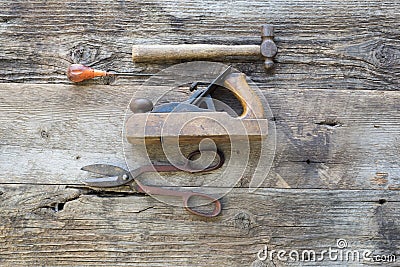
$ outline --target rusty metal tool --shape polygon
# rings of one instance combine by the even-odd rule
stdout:
[[[272,25],[266,24],[261,26],[261,36],[262,40],[261,45],[222,45],[200,44],[161,45],[134,45],[132,49],[132,58],[134,62],[154,62],[184,60],[199,60],[221,58],[229,56],[239,57],[248,56],[262,56],[265,61],[264,65],[266,69],[271,69],[274,64],[273,60],[277,52],[277,48],[274,42],[274,29]]]
[[[151,172],[173,172],[184,171],[193,173],[206,172],[218,169],[224,164],[224,154],[218,150],[216,151],[196,151],[191,153],[188,157],[189,161],[183,166],[178,167],[173,165],[145,165],[131,171],[126,170],[120,167],[106,164],[94,164],[83,167],[82,170],[105,176],[107,177],[94,178],[83,181],[83,183],[91,187],[106,188],[113,187],[117,187],[129,184],[135,192],[153,195],[170,196],[182,198],[184,208],[193,214],[205,217],[214,217],[220,214],[222,208],[221,203],[219,200],[209,195],[190,191],[180,191],[153,186],[148,186],[143,184],[136,179],[139,176],[144,173]],[[196,168],[190,165],[194,158],[202,153],[210,153],[210,152],[215,154],[215,160],[210,166],[203,168]],[[195,210],[193,205],[188,204],[195,197],[214,204],[214,209],[209,213]]]
[[[153,107],[153,103],[148,99],[141,98],[132,100],[130,106],[134,114],[129,117],[126,123],[126,137],[129,143],[136,144],[157,144],[176,143],[177,137],[180,143],[186,143],[195,144],[205,138],[211,138],[217,142],[248,141],[252,141],[261,140],[267,136],[268,128],[268,123],[261,100],[248,84],[246,80],[246,76],[242,73],[234,73],[230,67],[229,67],[204,89],[195,88],[193,95],[187,100],[182,102],[174,102],[160,105]],[[224,112],[218,112],[215,108],[211,93],[221,86],[221,85],[231,91],[241,104],[243,112],[237,117],[233,117]]]
[[[68,67],[67,72],[67,76],[70,81],[75,82],[80,82],[98,77],[111,76],[151,76],[154,74],[140,73],[130,73],[120,72],[106,71],[94,69],[90,67],[80,64],[72,64]]]

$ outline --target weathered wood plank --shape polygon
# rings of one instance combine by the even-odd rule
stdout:
[[[0,260],[2,266],[287,266],[285,261],[257,261],[257,252],[267,244],[269,249],[302,250],[314,249],[319,252],[330,247],[336,248],[337,239],[345,239],[352,250],[372,250],[375,255],[397,255],[397,266],[400,253],[399,203],[400,199],[400,164],[398,158],[400,150],[400,101],[398,92],[400,83],[400,3],[396,1],[286,1],[228,1],[196,0],[192,1],[154,0],[119,1],[76,1],[72,2],[27,0],[23,2],[0,1],[0,83]],[[222,199],[223,211],[221,216],[209,220],[190,215],[183,208],[169,206],[150,197],[133,194],[125,188],[102,193],[76,188],[89,175],[79,170],[82,166],[94,163],[106,163],[125,166],[122,150],[122,127],[125,111],[130,99],[145,79],[139,78],[97,79],[80,86],[23,84],[18,82],[43,83],[69,83],[65,76],[66,67],[73,62],[88,64],[98,68],[153,73],[173,63],[135,64],[131,63],[131,45],[163,43],[259,44],[258,25],[268,22],[276,25],[276,42],[279,49],[274,74],[263,72],[263,61],[255,58],[227,59],[258,83],[270,104],[277,129],[276,155],[271,172],[258,191],[250,194],[247,187],[252,175],[247,171],[233,190]],[[197,186],[213,178],[212,174],[201,176],[180,174],[168,176],[178,185]],[[321,262],[291,262],[290,265],[329,266],[361,266],[359,261],[330,261],[326,258]],[[188,92],[184,89],[167,96],[167,100],[184,99]],[[147,94],[158,94],[164,88],[155,88]],[[252,158],[248,163],[251,171],[257,162]],[[225,188],[209,188],[210,191],[219,192]],[[143,177],[153,184],[155,177]],[[378,263],[361,262],[374,267]]]
[[[265,95],[269,102],[275,119],[277,143],[276,153],[272,171],[265,181],[264,186],[289,188],[400,189],[400,168],[398,159],[400,134],[400,95],[396,92],[382,91],[378,92],[329,90],[300,90],[264,90]],[[122,131],[125,111],[131,97],[140,88],[136,86],[72,86],[60,85],[0,84],[0,108],[2,115],[0,119],[1,150],[0,165],[3,175],[0,179],[1,183],[16,183],[75,184],[86,176],[78,169],[87,164],[106,162],[124,166],[124,158],[122,140]],[[188,96],[185,88],[168,95],[168,99],[183,99]],[[252,172],[245,174],[239,186],[247,186]],[[143,94],[159,94],[166,88],[156,87]],[[256,165],[256,156],[249,163],[250,167]],[[182,181],[194,179],[182,174]]]
[[[398,1],[304,1],[203,1],[165,1],[147,0],[111,2],[107,1],[77,1],[66,3],[54,0],[44,2],[30,0],[23,3],[2,1],[0,16],[1,47],[0,60],[3,67],[0,71],[0,82],[69,83],[64,74],[69,63],[76,62],[90,64],[98,68],[131,71],[155,72],[169,65],[164,63],[146,64],[132,64],[131,55],[131,44],[161,43],[165,44],[188,43],[232,44],[260,44],[258,25],[265,23],[276,24],[276,40],[279,50],[274,76],[264,73],[262,59],[244,59],[232,60],[233,64],[257,81],[266,82],[266,87],[282,89],[333,89],[398,90],[400,73],[400,18]],[[124,84],[142,82],[140,78],[120,78],[116,81],[100,80],[89,82],[93,84],[104,83]]]
[[[312,249],[319,252],[330,247],[335,248],[337,239],[345,239],[348,243],[348,249],[362,251],[368,249],[375,254],[400,254],[400,229],[398,224],[400,195],[398,191],[351,190],[347,191],[327,190],[261,189],[250,195],[246,189],[235,189],[223,199],[224,209],[222,215],[213,219],[203,219],[189,214],[180,207],[169,206],[151,198],[134,195],[117,195],[104,197],[58,186],[16,185],[0,185],[0,205],[0,261],[2,266],[29,266],[33,265],[58,266],[78,265],[115,266],[131,265],[138,266],[248,266],[264,266],[272,262],[257,262],[257,252],[267,245],[270,249],[301,250]],[[327,256],[324,261],[304,263],[311,266],[336,265],[360,266],[359,262],[330,261]],[[286,266],[284,262],[274,258],[274,266]],[[375,265],[364,261],[364,265]]]

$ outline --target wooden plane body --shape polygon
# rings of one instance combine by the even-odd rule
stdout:
[[[145,142],[146,144],[167,143],[176,142],[178,137],[179,143],[197,143],[206,138],[210,138],[217,142],[247,141],[245,140],[253,141],[260,140],[268,135],[268,123],[267,119],[241,119],[232,117],[224,112],[183,112],[181,113],[140,113],[132,115],[128,120],[126,124],[126,135],[129,143],[141,143]]]
[[[229,89],[240,102],[243,108],[243,113],[237,117],[233,117],[224,112],[209,111],[199,112],[188,111],[182,112],[169,112],[165,113],[161,112],[134,113],[127,121],[126,126],[126,136],[129,143],[142,143],[151,144],[171,142],[188,143],[197,143],[205,138],[210,138],[217,142],[248,141],[262,140],[268,134],[268,122],[265,116],[264,109],[260,99],[250,87],[246,81],[246,76],[241,73],[231,73],[224,81],[224,87]]]

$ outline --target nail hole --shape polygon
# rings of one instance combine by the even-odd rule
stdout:
[[[388,202],[387,201],[386,199],[379,199],[378,202],[381,206],[382,205]]]
[[[74,158],[77,160],[78,160],[82,157],[79,155],[78,155]]]
[[[54,207],[52,209],[53,211],[58,212],[63,210],[64,208],[65,203],[56,203]]]
[[[40,134],[43,139],[48,139],[49,137],[49,133],[45,130],[41,130]]]
[[[312,163],[311,162],[308,158],[305,162],[308,164]]]

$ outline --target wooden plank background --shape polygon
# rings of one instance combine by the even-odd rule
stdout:
[[[272,249],[302,250],[313,249],[320,251],[336,245],[337,239],[346,239],[352,249],[371,249],[375,255],[400,255],[399,203],[400,199],[400,144],[400,3],[396,1],[226,1],[197,0],[193,1],[48,1],[30,0],[21,2],[2,0],[0,4],[0,108],[1,112],[0,125],[0,266],[123,266],[287,266],[285,261],[257,261],[257,252],[266,245]],[[270,73],[264,72],[262,60],[248,58],[223,60],[246,73],[259,86],[269,103],[276,126],[277,147],[272,169],[259,190],[254,193],[247,192],[250,178],[246,173],[234,189],[222,199],[223,211],[221,216],[209,220],[190,215],[180,208],[167,205],[147,196],[139,196],[126,190],[101,193],[78,187],[86,175],[79,169],[85,165],[99,162],[125,166],[122,150],[122,126],[126,108],[133,94],[138,91],[145,78],[123,77],[91,80],[78,85],[71,84],[65,77],[65,71],[70,63],[81,63],[104,69],[132,72],[154,73],[177,62],[146,64],[132,64],[130,52],[133,44],[168,44],[191,43],[230,44],[260,44],[259,26],[264,23],[275,24],[278,50],[275,70]],[[342,266],[378,265],[383,263],[326,261],[320,262],[289,262],[289,265]],[[173,98],[184,99],[188,93],[180,90]],[[182,183],[194,176],[178,175]],[[390,266],[398,266],[399,256],[396,263],[385,263]]]

